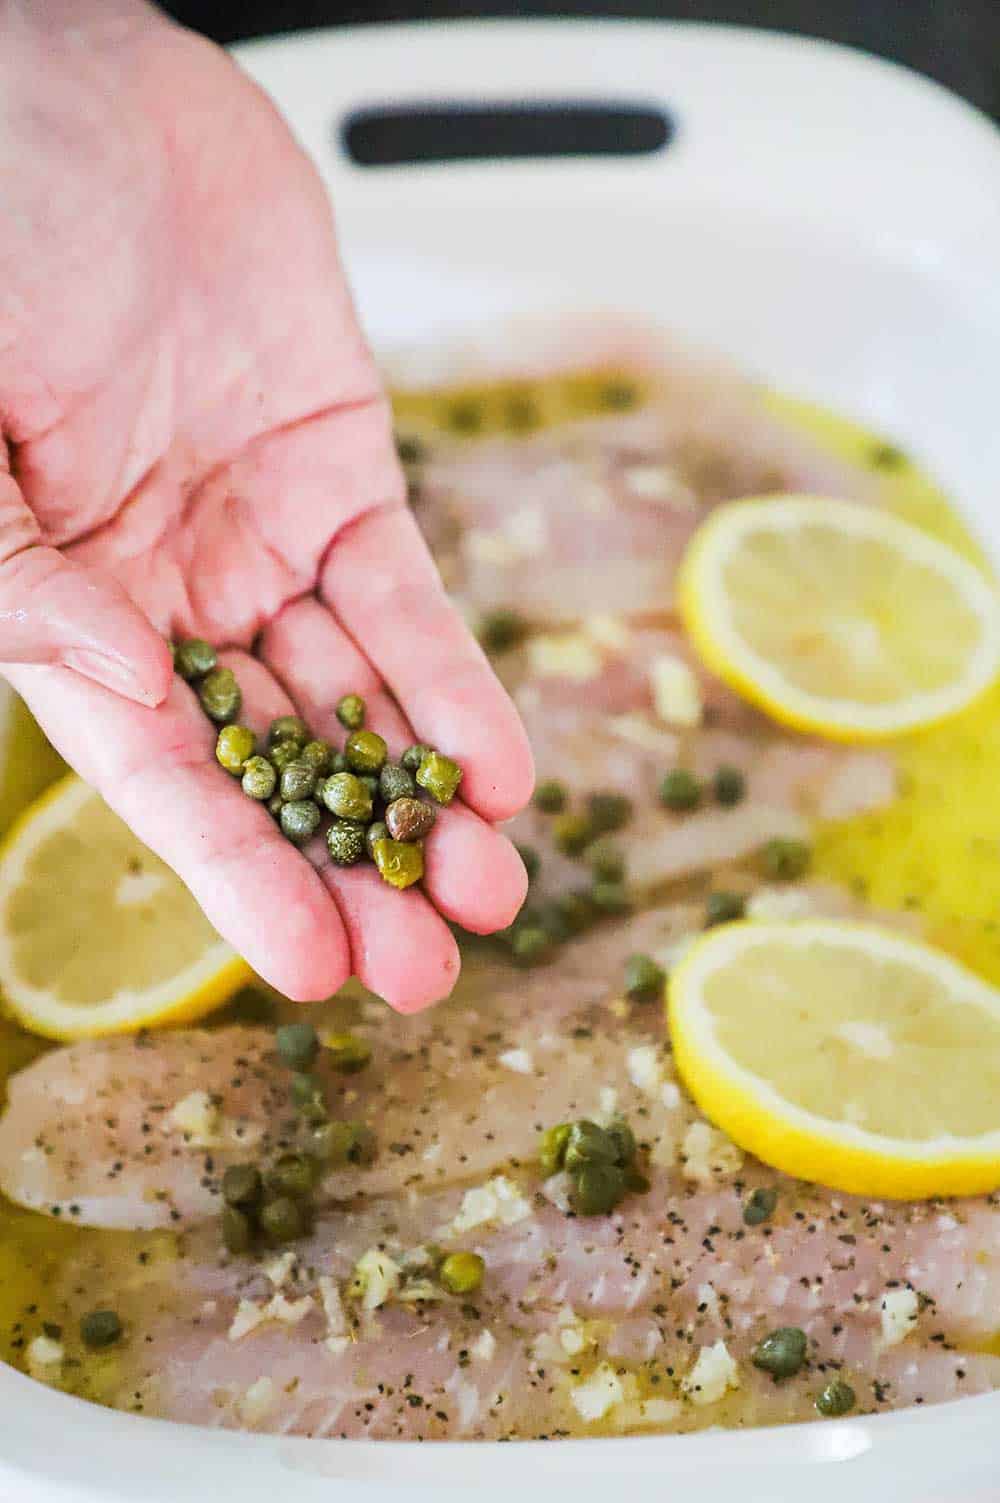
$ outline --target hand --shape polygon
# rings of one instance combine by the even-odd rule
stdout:
[[[131,0],[0,0],[0,663],[58,749],[147,843],[180,874],[220,932],[272,983],[295,999],[323,998],[353,973],[403,1011],[445,996],[456,978],[459,956],[445,918],[482,933],[509,923],[523,899],[526,878],[516,852],[490,824],[514,814],[531,793],[531,756],[513,708],[448,600],[406,505],[386,400],[352,312],[323,186],[268,102],[220,51]],[[213,761],[215,734],[188,687],[173,676],[165,638],[197,635],[223,645],[244,691],[243,720],[257,728],[294,707],[323,735],[335,727],[331,706],[348,690],[360,691],[392,754],[416,739],[435,744],[464,765],[463,803],[442,812],[427,851],[426,893],[390,889],[371,868],[334,869],[318,855],[311,865]]]

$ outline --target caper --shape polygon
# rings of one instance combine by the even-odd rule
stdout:
[[[357,1136],[355,1125],[345,1121],[328,1121],[315,1126],[310,1136],[311,1146],[319,1159],[330,1165],[339,1165],[347,1162],[356,1144]]]
[[[341,772],[332,775],[326,779],[323,789],[323,800],[327,809],[338,818],[364,821],[371,818],[373,805],[370,790],[355,773]]]
[[[390,838],[372,842],[373,857],[379,874],[387,883],[400,890],[406,889],[421,879],[424,872],[423,852],[420,845],[397,841]]]
[[[327,1109],[322,1084],[316,1077],[307,1072],[299,1072],[293,1076],[290,1092],[291,1100],[305,1120],[315,1124],[324,1123],[327,1118]]]
[[[218,734],[215,753],[217,761],[227,771],[235,776],[241,776],[245,769],[247,762],[253,757],[257,740],[252,730],[238,724],[230,724],[223,727]]]
[[[117,1313],[110,1309],[97,1309],[84,1315],[80,1322],[80,1335],[84,1345],[93,1350],[105,1349],[117,1343],[123,1334],[122,1323]]]
[[[744,918],[746,901],[743,895],[730,891],[722,890],[710,893],[706,901],[705,926],[710,927]]]
[[[766,1223],[772,1216],[777,1206],[778,1200],[777,1190],[770,1187],[757,1187],[751,1193],[745,1203],[743,1210],[743,1220],[746,1225],[752,1227]]]
[[[594,1162],[613,1163],[617,1161],[617,1144],[605,1129],[586,1118],[572,1123],[564,1154],[564,1167],[572,1173],[585,1164]]]
[[[649,956],[641,953],[634,953],[627,959],[625,969],[625,995],[637,1003],[662,1000],[666,974],[660,965]]]
[[[632,899],[624,883],[617,881],[608,881],[598,880],[593,883],[590,891],[591,901],[599,913],[609,915],[621,915],[630,912],[632,907]]]
[[[214,669],[217,665],[217,655],[215,649],[204,639],[193,638],[179,643],[174,648],[174,666],[177,673],[188,682],[201,677]]]
[[[329,855],[334,864],[340,866],[350,866],[356,864],[363,859],[366,853],[366,831],[362,825],[349,820],[335,819],[326,832],[326,842]]]
[[[536,849],[529,845],[517,842],[515,847],[524,865],[529,883],[537,879],[541,866],[541,859]]]
[[[587,809],[593,829],[599,834],[611,833],[624,827],[632,817],[633,809],[632,801],[624,795],[613,792],[594,792],[587,797]]]
[[[564,1168],[565,1154],[571,1131],[571,1123],[561,1123],[543,1131],[540,1135],[538,1157],[542,1175],[547,1178]]]
[[[378,792],[387,805],[396,799],[407,797],[411,798],[416,796],[416,784],[413,775],[398,764],[386,763],[381,770],[378,781]]]
[[[274,1199],[287,1196],[297,1199],[305,1198],[311,1194],[315,1181],[314,1169],[310,1161],[302,1154],[287,1153],[279,1157],[268,1174],[268,1189]]]
[[[512,610],[500,608],[484,616],[479,625],[477,634],[480,643],[487,653],[501,653],[511,649],[521,641],[527,632],[527,624],[522,616]]]
[[[202,678],[198,687],[198,696],[203,709],[209,718],[218,723],[231,723],[239,712],[242,700],[241,692],[234,673],[229,668],[215,667]]]
[[[444,1289],[453,1294],[458,1295],[472,1293],[482,1285],[485,1268],[484,1260],[480,1255],[466,1251],[459,1251],[447,1255],[440,1264],[438,1271],[438,1279]]]
[[[803,840],[775,838],[767,842],[760,852],[759,863],[762,874],[773,880],[790,881],[799,879],[808,871],[811,861],[811,849]]]
[[[667,808],[675,812],[690,811],[697,807],[701,799],[701,786],[694,774],[686,769],[677,768],[672,770],[665,775],[661,782],[659,793],[660,802]]]
[[[420,840],[426,837],[434,826],[437,816],[435,808],[430,804],[412,797],[399,797],[389,804],[385,811],[385,821],[391,838],[400,841],[409,841]]]
[[[305,844],[315,833],[319,826],[321,818],[319,809],[312,800],[300,800],[284,803],[280,812],[280,823],[283,834],[292,842],[299,845]]]
[[[308,1070],[317,1059],[320,1049],[320,1040],[315,1028],[311,1022],[294,1022],[278,1026],[275,1035],[276,1048],[282,1063],[293,1070],[300,1071]]]
[[[336,715],[341,724],[349,731],[360,730],[364,725],[366,710],[365,702],[358,694],[346,694],[336,704]]]
[[[614,1146],[616,1162],[623,1167],[630,1165],[635,1158],[637,1147],[635,1136],[627,1122],[621,1118],[615,1118],[605,1129],[608,1138]]]
[[[331,757],[329,771],[330,774],[334,774],[348,770],[346,759],[342,751],[335,751]]]
[[[324,1036],[323,1043],[326,1058],[333,1069],[342,1074],[352,1074],[363,1070],[371,1060],[372,1049],[368,1041],[356,1035],[347,1032]]]
[[[279,819],[284,803],[279,793],[274,793],[267,802],[268,811],[275,819]]]
[[[534,790],[533,801],[536,807],[545,813],[560,813],[565,809],[567,801],[567,790],[561,782],[550,778],[538,784]]]
[[[790,1327],[780,1327],[770,1333],[757,1344],[751,1353],[751,1360],[756,1367],[769,1373],[777,1380],[788,1378],[799,1372],[805,1360],[808,1339],[800,1328]]]
[[[221,1186],[223,1199],[227,1205],[244,1209],[254,1205],[259,1201],[262,1191],[262,1177],[256,1166],[249,1164],[236,1164],[228,1166],[223,1175]]]
[[[272,764],[264,756],[252,756],[246,763],[243,770],[242,787],[244,793],[255,800],[266,801],[274,794],[277,784],[277,774]]]
[[[299,759],[309,765],[318,777],[326,775],[330,770],[333,749],[329,742],[320,738],[316,738],[307,742],[302,748]]]
[[[570,1206],[577,1215],[586,1216],[608,1214],[617,1206],[625,1191],[625,1177],[621,1168],[613,1164],[599,1163],[587,1163],[581,1167],[574,1177],[574,1181],[569,1193]]]
[[[625,858],[622,849],[607,836],[602,836],[585,847],[583,857],[597,879],[604,881],[621,881],[625,874]]]
[[[510,946],[511,957],[516,965],[526,968],[541,964],[552,956],[552,939],[545,929],[537,925],[527,924],[517,927],[511,937]]]
[[[300,760],[300,742],[289,739],[277,743],[271,746],[268,752],[268,759],[275,768],[279,776],[288,766],[293,765]]]
[[[293,714],[276,717],[270,724],[268,734],[268,747],[274,747],[283,742],[292,741],[302,745],[309,741],[310,737],[309,727],[301,717]]]
[[[581,889],[562,894],[554,900],[555,907],[572,934],[582,933],[591,926],[598,915],[589,891]]]
[[[376,821],[365,828],[365,842],[367,854],[371,860],[375,861],[374,850],[375,843],[381,840],[386,840],[390,838],[388,827],[384,821]]]
[[[631,1193],[643,1194],[648,1193],[651,1187],[651,1181],[637,1169],[633,1164],[623,1166],[625,1189]]]
[[[261,1231],[267,1241],[275,1246],[295,1240],[303,1235],[306,1229],[307,1217],[300,1203],[289,1196],[280,1196],[263,1205],[259,1215],[259,1223]]]
[[[377,1140],[374,1132],[367,1124],[354,1122],[349,1124],[353,1135],[353,1140],[348,1150],[347,1158],[353,1165],[366,1166],[374,1161],[377,1155]]]
[[[552,823],[552,837],[557,848],[565,854],[572,857],[579,856],[593,838],[594,832],[588,815],[582,812],[566,811],[557,815]]]
[[[856,1401],[855,1390],[846,1382],[839,1378],[831,1381],[820,1391],[815,1400],[815,1407],[822,1417],[839,1417],[847,1414],[854,1408]]]
[[[422,760],[415,776],[417,784],[432,796],[437,803],[444,805],[450,804],[463,777],[463,772],[460,766],[451,759],[435,751],[429,751]]]
[[[729,765],[720,765],[716,770],[712,782],[714,796],[718,804],[725,807],[730,807],[739,803],[745,795],[746,780],[740,769]]]
[[[227,1250],[235,1255],[243,1255],[251,1249],[254,1238],[254,1226],[251,1217],[244,1211],[232,1205],[226,1204],[223,1209],[221,1219],[221,1231],[223,1243]]]
[[[407,770],[415,775],[424,757],[428,755],[432,749],[426,745],[417,743],[406,749],[400,759],[400,764]]]
[[[282,798],[287,802],[294,802],[309,799],[315,791],[317,779],[316,771],[310,764],[299,758],[287,764],[281,773],[279,786]]]
[[[344,746],[344,754],[349,768],[352,772],[362,774],[378,774],[387,759],[387,744],[381,736],[371,730],[356,730],[349,735]]]

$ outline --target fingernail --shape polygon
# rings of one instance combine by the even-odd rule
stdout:
[[[116,693],[148,707],[153,707],[161,701],[162,697],[155,689],[141,680],[127,663],[90,649],[72,649],[63,655],[64,665]]]

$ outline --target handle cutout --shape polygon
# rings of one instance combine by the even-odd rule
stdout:
[[[496,159],[538,159],[589,156],[632,156],[656,153],[669,145],[676,132],[675,121],[663,108],[619,103],[567,102],[484,104],[457,102],[447,105],[376,106],[351,113],[339,131],[342,147],[353,164],[367,168]]]

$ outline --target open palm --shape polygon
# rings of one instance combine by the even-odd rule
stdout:
[[[5,183],[0,266],[0,660],[59,750],[187,883],[217,927],[265,977],[296,998],[325,996],[353,972],[400,1008],[420,1007],[449,991],[459,962],[446,918],[483,932],[508,923],[524,896],[523,867],[491,823],[515,812],[531,791],[531,758],[513,710],[447,599],[407,508],[384,397],[339,267],[330,212],[320,181],[269,104],[218,50],[125,0],[53,43],[50,33],[0,6],[0,178]],[[343,870],[303,858],[213,761],[214,735],[189,688],[173,678],[163,637],[191,635],[222,643],[244,691],[243,720],[261,730],[272,716],[296,707],[321,735],[333,732],[333,704],[350,689],[367,697],[370,723],[397,753],[415,738],[437,744],[465,765],[464,805],[443,811],[427,854],[426,895],[387,888],[371,868]]]

